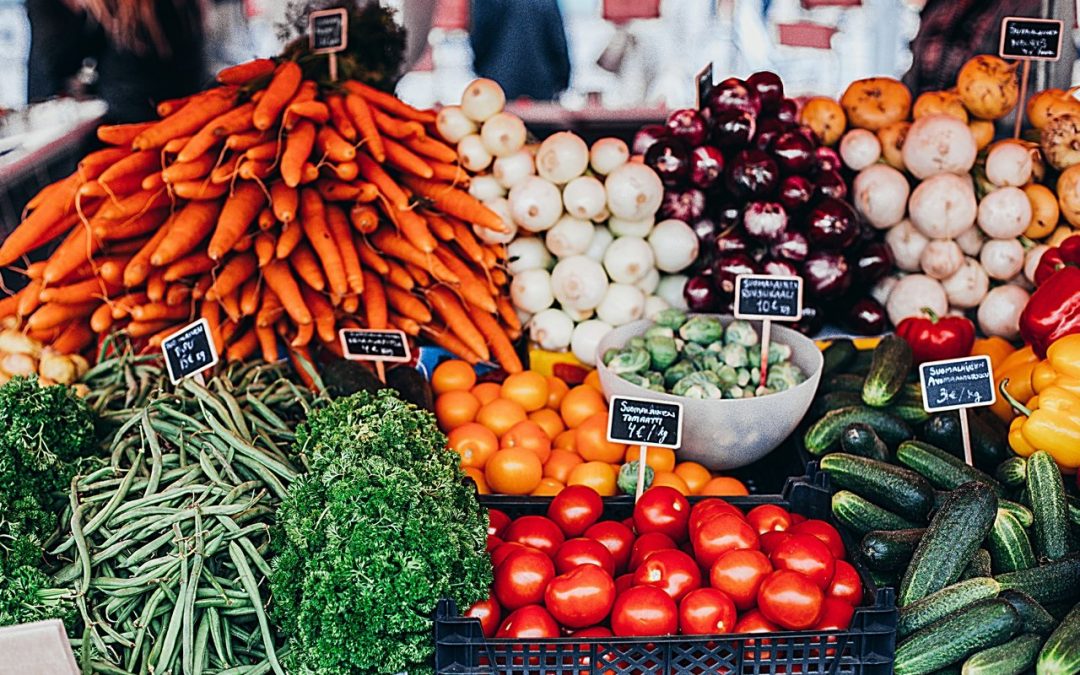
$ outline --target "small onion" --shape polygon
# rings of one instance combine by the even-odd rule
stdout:
[[[648,240],[653,249],[657,269],[663,272],[670,273],[678,272],[690,266],[698,257],[700,243],[692,228],[684,222],[676,219],[667,219],[657,224],[649,235]]]
[[[507,156],[496,158],[493,163],[492,174],[504,188],[511,189],[528,177],[535,174],[535,168],[532,154],[527,149],[522,149]]]
[[[519,227],[512,219],[509,202],[504,198],[497,198],[483,203],[502,218],[505,231],[501,232],[474,225],[473,230],[477,237],[489,244],[507,244],[515,238]]]
[[[881,143],[874,133],[865,129],[853,129],[846,133],[841,141],[839,151],[844,164],[849,168],[855,171],[860,171],[874,164],[881,158]]]
[[[963,263],[955,273],[942,281],[942,285],[945,290],[950,307],[962,309],[977,307],[982,301],[989,289],[989,277],[978,261],[970,257],[966,257]]]
[[[654,268],[654,257],[653,250],[644,239],[636,237],[620,237],[610,245],[604,255],[603,264],[611,280],[621,284],[634,284],[640,280]]]
[[[645,307],[645,313],[644,318],[654,321],[658,314],[664,310],[672,307],[665,299],[657,295],[651,295],[646,298]]]
[[[652,169],[642,163],[630,162],[620,167],[607,176],[605,183],[608,208],[613,216],[629,220],[640,220],[655,214],[661,203],[663,196],[663,185],[660,179]]]
[[[662,276],[656,291],[656,295],[663,299],[670,307],[684,311],[688,309],[684,294],[684,290],[688,279],[687,275],[679,274]]]
[[[1017,141],[1011,139],[994,144],[988,152],[985,163],[985,171],[987,179],[996,186],[1024,186],[1031,178],[1033,167],[1032,157],[1028,148],[1022,145]]]
[[[964,254],[954,240],[931,240],[924,249],[920,257],[920,267],[925,274],[933,279],[942,280],[954,274],[964,262]]]
[[[552,306],[554,302],[554,297],[551,287],[551,279],[549,273],[543,269],[532,269],[515,274],[511,283],[510,290],[512,300],[515,306],[534,314]]]
[[[436,128],[440,135],[449,143],[456,144],[464,137],[477,133],[477,125],[465,115],[460,106],[451,105],[441,109],[436,118]]]
[[[559,132],[550,136],[541,143],[536,156],[536,166],[538,175],[556,184],[564,184],[583,174],[588,166],[589,158],[589,148],[580,137],[571,132]]]
[[[574,329],[571,341],[571,349],[574,355],[583,363],[588,366],[596,366],[596,349],[600,342],[612,329],[611,325],[599,320],[591,319],[578,324]]]
[[[986,238],[982,231],[976,226],[969,228],[955,238],[955,240],[965,255],[973,257],[978,257]]]
[[[585,254],[594,238],[595,226],[590,222],[565,215],[551,228],[545,233],[545,243],[547,247],[556,257],[563,258]]]
[[[471,134],[463,138],[458,142],[457,151],[462,166],[470,172],[477,173],[486,169],[491,164],[493,157],[485,146],[480,136],[476,134]]]
[[[569,182],[565,187],[562,194],[563,202],[567,212],[574,217],[589,220],[600,214],[606,206],[606,194],[603,184],[596,178],[592,176],[581,176]]]
[[[573,320],[564,312],[553,308],[549,308],[533,316],[529,325],[530,339],[542,349],[550,351],[560,351],[570,347],[574,326]]]
[[[999,336],[1008,340],[1015,340],[1019,335],[1019,318],[1029,299],[1029,293],[1017,285],[1006,284],[990,290],[979,306],[977,313],[978,326],[987,336]]]
[[[655,293],[660,281],[660,272],[654,267],[649,270],[645,275],[634,284],[647,295]]]
[[[481,123],[502,111],[506,101],[505,94],[500,86],[495,81],[485,78],[478,78],[467,85],[462,97],[461,110],[468,118],[476,122]]]
[[[526,140],[526,129],[522,120],[515,115],[505,112],[501,112],[487,119],[481,127],[480,135],[487,150],[495,157],[502,157],[510,155],[523,148]]]
[[[512,217],[518,225],[532,232],[540,232],[548,230],[557,222],[563,211],[561,194],[555,185],[541,177],[529,177],[511,189],[508,197]]]
[[[590,150],[590,166],[595,173],[605,176],[627,162],[630,157],[629,148],[625,142],[617,138],[602,138],[595,142]]]
[[[1023,270],[1025,253],[1022,244],[1016,239],[991,239],[984,244],[980,253],[980,263],[990,278],[1002,281],[1011,279]]]
[[[500,183],[491,175],[479,175],[472,177],[469,186],[469,194],[481,201],[487,201],[506,196],[506,191]]]
[[[655,217],[651,215],[646,218],[636,221],[627,220],[613,217],[608,219],[607,225],[612,234],[616,237],[631,236],[644,238],[648,236],[652,230],[655,222]]]
[[[1024,266],[1024,276],[1032,285],[1035,281],[1034,277],[1035,271],[1039,264],[1043,255],[1050,247],[1044,244],[1040,244],[1027,251]]]
[[[1020,236],[1029,226],[1032,216],[1031,204],[1025,192],[1019,188],[1010,186],[999,188],[985,195],[979,205],[977,221],[980,228],[991,238],[1007,239]]]
[[[905,219],[887,231],[885,241],[893,256],[896,267],[902,271],[915,272],[920,270],[920,259],[924,250],[929,243],[929,239],[918,230],[910,221]]]
[[[906,211],[910,188],[907,180],[901,172],[886,164],[875,164],[859,172],[853,183],[853,200],[856,208],[875,229],[886,229],[895,225],[903,219]]]
[[[608,247],[614,239],[613,235],[607,227],[597,225],[594,229],[594,235],[584,255],[598,262],[601,262]]]
[[[536,237],[518,237],[507,246],[507,269],[512,275],[516,275],[524,271],[532,269],[547,269],[553,262],[551,254],[543,241]]]
[[[551,286],[555,296],[561,305],[581,310],[593,309],[598,306],[603,299],[608,287],[608,278],[601,263],[584,256],[575,256],[560,260],[551,273]]]
[[[641,319],[644,315],[645,301],[645,294],[639,289],[631,285],[615,283],[609,285],[603,299],[596,309],[596,314],[599,319],[616,327]]]

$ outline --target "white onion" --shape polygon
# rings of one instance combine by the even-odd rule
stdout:
[[[963,263],[955,273],[941,282],[949,303],[952,308],[965,309],[978,306],[985,296],[989,288],[989,278],[982,266],[974,258],[966,257]]]
[[[599,305],[607,290],[608,278],[601,263],[581,255],[560,260],[551,273],[551,285],[555,297],[561,305],[581,310],[593,309]]]
[[[473,121],[481,123],[503,110],[506,101],[505,94],[500,86],[495,81],[485,78],[478,78],[467,85],[462,97],[461,108],[465,115]]]
[[[656,291],[656,295],[663,299],[670,307],[686,311],[688,308],[684,295],[684,289],[688,280],[688,276],[681,274],[674,274],[672,275],[662,276],[660,283]]]
[[[905,219],[887,231],[885,238],[885,242],[893,256],[896,267],[902,271],[915,272],[920,270],[920,257],[930,240],[913,226],[910,221]]]
[[[469,194],[481,201],[487,201],[506,196],[506,191],[500,183],[491,175],[479,175],[471,178],[469,186]]]
[[[1031,204],[1022,188],[1010,187],[999,188],[985,195],[978,208],[978,226],[992,238],[1006,239],[1020,236],[1030,224],[1032,216]]]
[[[532,316],[529,326],[530,339],[542,349],[553,351],[559,351],[567,349],[570,345],[574,327],[574,322],[566,313],[558,309],[550,308]]]
[[[456,144],[463,138],[477,132],[477,125],[465,115],[460,106],[451,105],[441,109],[436,118],[436,128],[440,135],[449,143]]]
[[[1029,293],[1017,285],[1007,284],[990,290],[979,306],[977,316],[979,326],[983,333],[989,336],[999,336],[1008,340],[1013,340],[1019,336],[1019,318],[1029,299]]]
[[[655,293],[660,281],[660,272],[654,267],[649,270],[645,275],[634,284],[647,295]]]
[[[506,156],[497,158],[493,162],[492,174],[504,188],[511,189],[528,177],[535,174],[535,169],[532,154],[525,148]]]
[[[1042,256],[1050,247],[1045,244],[1040,244],[1027,251],[1025,258],[1024,269],[1024,276],[1032,285],[1035,281],[1034,277],[1035,271],[1038,266]]]
[[[550,274],[543,268],[526,270],[515,274],[511,282],[510,289],[511,297],[514,305],[526,311],[534,314],[552,306],[554,302],[554,296],[552,292]]]
[[[954,238],[966,256],[977,257],[985,241],[986,237],[976,225],[969,228],[959,235]]]
[[[954,240],[932,240],[925,247],[920,257],[920,267],[925,274],[933,279],[942,280],[954,274],[964,262],[964,254]]]
[[[574,329],[571,341],[571,349],[576,358],[586,365],[591,367],[596,365],[596,349],[600,342],[612,329],[611,325],[599,320],[593,319],[578,324]]]
[[[546,269],[552,264],[553,260],[544,242],[537,237],[518,237],[507,245],[507,269],[512,275],[516,275],[524,271],[534,269]]]
[[[595,311],[594,309],[579,310],[571,307],[562,307],[562,309],[576,324],[593,318]]]
[[[985,163],[985,171],[987,179],[996,186],[1024,186],[1031,178],[1033,167],[1032,156],[1028,149],[1015,140],[1006,140],[995,144],[988,152]]]
[[[493,158],[478,134],[471,134],[461,139],[457,145],[457,152],[462,166],[470,172],[477,173],[486,169],[491,163]]]
[[[983,245],[979,259],[982,266],[990,278],[1002,281],[1009,280],[1021,272],[1024,267],[1025,251],[1018,239],[991,239]]]
[[[631,285],[615,283],[609,285],[601,302],[596,308],[597,318],[616,327],[641,319],[644,315],[645,301],[645,294],[639,289]]]
[[[524,146],[526,139],[526,129],[522,120],[515,115],[505,112],[500,112],[487,119],[482,125],[480,134],[485,146],[494,157],[503,157],[515,153]]]
[[[908,171],[917,178],[924,179],[943,173],[966,174],[974,164],[977,153],[977,146],[974,136],[966,123],[954,117],[943,114],[933,114],[916,120],[909,129],[902,150],[903,162]]]
[[[636,237],[621,237],[614,240],[605,253],[603,260],[604,267],[612,281],[622,284],[633,284],[642,279],[654,266],[654,259],[653,250],[644,239]]]
[[[906,211],[910,188],[907,180],[901,172],[886,164],[874,164],[859,172],[853,183],[853,200],[856,208],[875,229],[883,229],[892,227],[903,219]]]
[[[569,182],[563,190],[562,196],[564,205],[568,213],[577,218],[589,220],[600,214],[606,206],[606,194],[603,184],[593,176],[581,176]]]
[[[594,222],[601,224],[610,221],[611,216],[609,211],[605,203],[604,208],[596,215],[590,219]]]
[[[483,203],[490,209],[500,216],[505,230],[500,232],[487,228],[474,225],[473,230],[477,237],[489,244],[509,244],[517,234],[518,228],[511,215],[509,202],[504,198],[498,198]]]
[[[536,176],[527,178],[510,190],[508,199],[510,204],[512,217],[518,225],[532,232],[540,232],[548,230],[557,222],[563,211],[561,195],[557,187],[545,179]]]
[[[697,259],[699,251],[699,239],[691,227],[681,220],[673,219],[667,219],[657,224],[653,229],[648,238],[649,243],[653,250],[657,269],[663,272],[670,273],[678,272],[688,267]]]
[[[601,138],[595,142],[590,150],[590,165],[593,171],[601,175],[607,175],[629,160],[630,154],[627,144],[619,138]]]
[[[613,216],[629,220],[641,220],[655,214],[660,205],[663,195],[663,184],[655,172],[644,164],[629,161],[608,175],[605,181],[608,208]]]
[[[583,174],[588,166],[589,158],[589,148],[580,137],[571,132],[559,132],[550,136],[542,142],[537,152],[535,163],[537,168],[538,175],[557,184],[564,184]]]
[[[887,302],[892,290],[899,281],[899,276],[895,275],[890,275],[881,279],[871,288],[870,295],[872,298],[884,306]]]
[[[612,234],[607,227],[601,226],[594,226],[594,234],[584,255],[598,262],[602,261],[605,253],[608,247],[614,239]]]
[[[585,254],[594,238],[595,226],[587,220],[582,220],[565,215],[551,228],[546,232],[545,243],[548,249],[557,257],[562,258]]]
[[[948,311],[948,303],[945,291],[940,282],[925,275],[917,274],[911,274],[901,278],[893,288],[886,304],[889,320],[895,325],[905,318],[922,315],[922,308],[928,308],[941,317]]]
[[[913,225],[928,238],[937,239],[948,239],[959,235],[967,229],[975,222],[978,206],[970,176],[961,176],[950,173],[941,173],[933,176],[920,183],[911,194],[908,206],[910,219]]]
[[[646,298],[644,319],[645,318],[653,321],[660,312],[671,307],[669,303],[662,297],[655,295],[651,295]]]
[[[840,143],[839,150],[840,156],[847,167],[855,171],[860,171],[874,164],[881,158],[881,144],[875,133],[865,129],[852,129],[845,134]]]
[[[632,236],[644,238],[651,232],[655,222],[655,217],[650,215],[642,220],[632,221],[614,217],[607,219],[607,226],[614,237]]]

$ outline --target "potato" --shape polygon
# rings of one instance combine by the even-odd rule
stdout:
[[[878,130],[877,134],[882,150],[882,156],[887,164],[901,171],[905,170],[902,153],[903,146],[906,140],[907,134],[911,127],[911,123],[901,120],[885,126]]]
[[[873,77],[855,81],[849,85],[841,98],[840,103],[851,126],[869,129],[875,131],[892,123],[907,119],[911,106],[911,94],[907,87],[896,79],[887,77]]]
[[[976,146],[978,150],[982,150],[990,144],[994,137],[994,123],[988,120],[976,119],[969,121],[968,125],[976,142]]]
[[[1016,74],[1017,63],[1011,64],[995,56],[983,54],[970,59],[961,69],[957,77],[957,93],[970,113],[976,117],[989,120],[998,119],[1008,114],[1016,105],[1019,95],[1019,86]]]
[[[809,99],[804,105],[800,113],[800,122],[810,127],[824,145],[832,146],[841,138],[846,127],[846,117],[843,109],[833,98],[818,96]]]
[[[1067,93],[1060,89],[1052,88],[1035,93],[1026,104],[1026,115],[1029,122],[1036,129],[1042,129],[1051,116],[1051,109],[1062,100]]]
[[[1061,213],[1069,223],[1075,227],[1080,225],[1080,165],[1073,165],[1063,171],[1058,178],[1056,188]]]
[[[945,114],[967,123],[969,119],[968,113],[956,91],[929,91],[921,94],[914,103],[912,114],[914,119],[918,120],[929,115],[938,114]]]
[[[1048,162],[1057,169],[1062,170],[1080,163],[1080,114],[1073,114],[1069,113],[1051,117],[1041,131],[1041,146]]]
[[[1032,216],[1031,221],[1023,236],[1033,239],[1041,239],[1051,234],[1056,226],[1060,215],[1060,211],[1057,199],[1052,191],[1044,185],[1032,183],[1022,187],[1031,204]]]

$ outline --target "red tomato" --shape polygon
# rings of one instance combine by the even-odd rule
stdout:
[[[524,550],[536,550],[524,545],[516,542],[504,542],[491,551],[491,560],[493,568],[499,566],[511,553]]]
[[[553,617],[562,625],[571,628],[583,628],[603,621],[611,610],[615,597],[615,584],[610,574],[595,564],[583,564],[564,574],[555,577],[548,585],[544,595],[544,604]]]
[[[560,527],[567,537],[576,537],[581,535],[592,525],[598,521],[603,512],[603,502],[597,491],[587,485],[570,485],[561,490],[552,500],[547,511],[548,517]]]
[[[825,543],[833,557],[838,560],[846,558],[843,541],[837,529],[827,522],[820,520],[804,520],[793,525],[789,530],[792,534],[808,534],[816,537]]]
[[[736,608],[743,612],[751,608],[756,604],[757,593],[761,583],[774,569],[769,560],[762,552],[751,549],[739,549],[726,552],[718,558],[711,568],[709,578],[711,586],[724,592],[732,599]]]
[[[712,588],[698,588],[687,594],[679,604],[679,624],[682,634],[712,634],[729,633],[733,631],[736,623],[736,608],[731,598],[722,591]]]
[[[835,564],[835,572],[826,592],[827,597],[847,603],[853,607],[857,607],[862,602],[863,594],[863,588],[859,574],[851,564],[842,560],[837,560]]]
[[[775,570],[786,569],[801,573],[806,576],[822,590],[828,588],[835,571],[835,561],[828,548],[820,539],[808,534],[793,534],[778,545],[769,556]]]
[[[635,585],[634,580],[634,575],[631,573],[627,573],[617,577],[615,580],[616,588],[616,594],[620,595],[627,590]]]
[[[634,572],[634,585],[646,585],[658,587],[665,591],[675,602],[679,602],[687,593],[702,586],[701,572],[695,560],[689,555],[677,549],[655,551],[649,554]]]
[[[597,541],[606,547],[614,559],[616,572],[625,570],[630,557],[634,540],[634,535],[631,529],[617,521],[601,521],[588,528],[585,533],[586,537]]]
[[[792,512],[791,516],[793,524],[796,524],[807,521],[806,517],[800,514]]]
[[[516,610],[506,617],[496,634],[496,638],[529,639],[559,637],[559,627],[555,620],[548,611],[538,605],[527,605]]]
[[[716,515],[701,523],[692,539],[696,559],[703,568],[711,568],[712,564],[726,551],[738,549],[759,549],[759,537],[753,527],[743,519],[727,513]]]
[[[734,633],[767,633],[778,632],[780,629],[777,625],[767,619],[759,609],[752,609],[739,617],[734,629]]]
[[[759,536],[760,544],[760,548],[766,555],[770,555],[779,545],[783,541],[792,536],[790,532],[786,531],[770,531]]]
[[[492,534],[487,535],[486,551],[490,554],[496,549],[504,543],[502,539],[497,536]]]
[[[692,507],[689,523],[689,533],[692,538],[697,528],[706,520],[712,516],[721,513],[728,513],[736,516],[740,518],[746,518],[740,510],[729,503],[718,498],[708,498],[699,502]]]
[[[822,604],[821,614],[813,628],[814,631],[847,630],[850,626],[854,611],[854,607],[846,602],[833,598],[826,597]]]
[[[502,533],[511,521],[508,515],[504,512],[498,509],[490,508],[488,514],[489,523],[488,528],[488,534],[501,537]]]
[[[503,539],[508,542],[517,542],[536,549],[551,557],[563,543],[565,538],[561,529],[551,519],[541,516],[528,515],[517,518],[504,530]]]
[[[746,514],[746,518],[760,535],[773,531],[785,531],[792,525],[791,514],[785,509],[775,504],[763,504],[752,509]]]
[[[814,626],[821,612],[824,595],[821,589],[806,576],[795,571],[783,569],[772,572],[761,584],[758,594],[758,607],[766,619],[786,628],[800,630]]]
[[[558,550],[553,559],[557,574],[564,574],[576,567],[583,564],[593,564],[602,568],[610,575],[614,575],[615,569],[614,558],[604,545],[593,539],[580,537],[567,540]]]
[[[678,611],[674,601],[662,590],[649,586],[636,586],[617,596],[612,610],[611,623],[612,632],[616,636],[656,636],[672,634],[676,632],[678,625]]]
[[[664,533],[677,543],[686,539],[690,512],[689,502],[678,490],[667,486],[658,486],[646,490],[635,504],[633,514],[635,531],[640,535],[656,532]]]
[[[524,606],[541,602],[547,585],[556,574],[552,560],[538,550],[524,550],[511,553],[495,568],[493,590],[496,597],[506,609],[514,610]]]
[[[594,626],[578,630],[572,633],[571,637],[578,637],[593,640],[600,638],[607,638],[613,635],[609,628],[602,626]],[[581,643],[579,646],[581,652],[587,655],[578,657],[578,664],[587,667],[590,665],[591,659],[590,655],[592,647],[589,643]],[[612,655],[608,654],[608,660],[612,659]],[[572,658],[566,662],[572,663]]]
[[[658,532],[653,532],[639,536],[634,542],[631,553],[628,570],[632,572],[636,570],[644,560],[647,554],[661,550],[676,548],[675,542],[665,534]]]
[[[501,616],[501,608],[494,595],[490,594],[488,598],[480,601],[476,603],[466,611],[465,616],[480,619],[483,635],[489,638],[494,637],[499,627]]]

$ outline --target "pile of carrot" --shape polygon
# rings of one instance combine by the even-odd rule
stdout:
[[[279,359],[279,342],[306,359],[317,344],[340,355],[339,328],[396,328],[438,344],[471,363],[494,360],[511,373],[522,369],[512,345],[522,328],[506,294],[505,250],[476,238],[473,227],[502,231],[502,219],[467,192],[469,174],[459,165],[456,150],[442,141],[434,128],[435,115],[354,80],[322,86],[304,76],[296,62],[259,59],[221,71],[216,88],[158,105],[158,121],[99,127],[97,136],[106,146],[84,157],[74,173],[44,188],[28,204],[28,215],[0,246],[0,266],[14,266],[37,248],[60,242],[48,259],[19,267],[30,280],[20,292],[0,300],[0,318],[65,354],[86,350],[100,334],[121,330],[153,349],[167,334],[200,317],[207,318],[218,350],[228,359]]]

